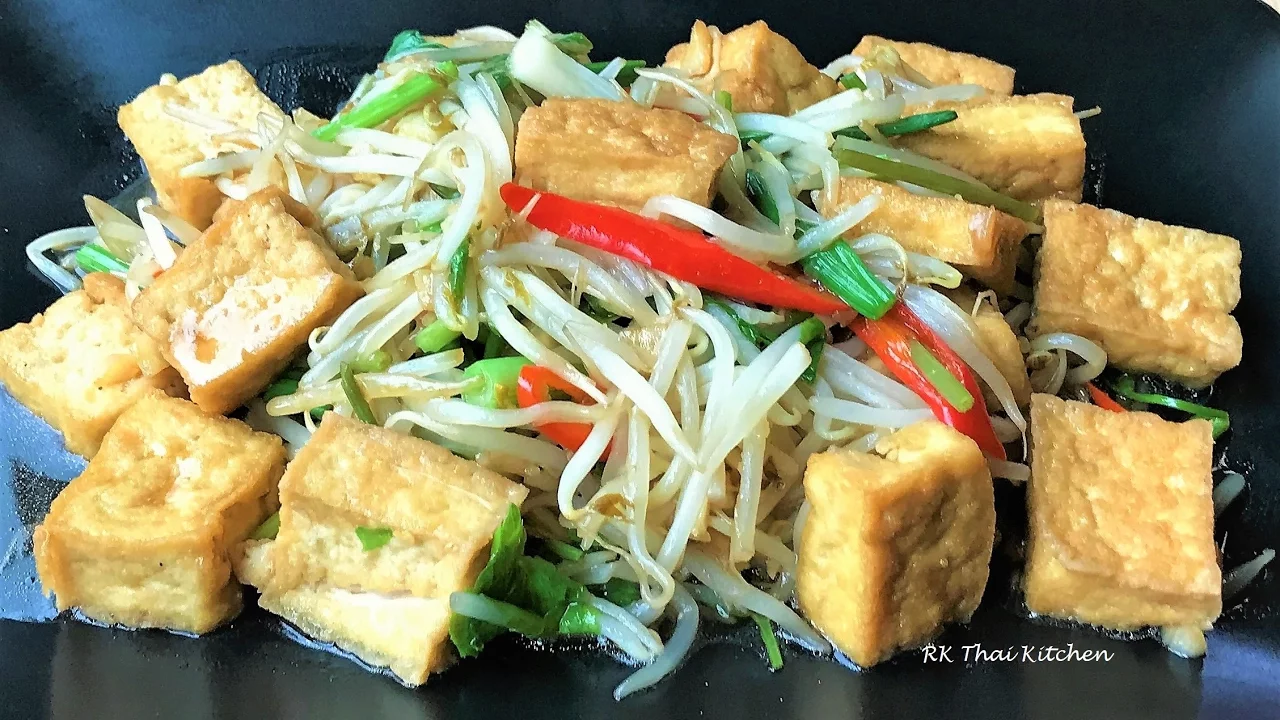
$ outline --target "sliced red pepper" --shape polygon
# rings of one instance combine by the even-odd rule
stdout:
[[[1006,453],[994,430],[975,374],[933,330],[899,302],[880,321],[858,316],[850,325],[856,335],[870,347],[893,374],[928,404],[937,419],[972,439],[986,455],[1004,460]],[[974,405],[967,412],[960,412],[946,400],[911,359],[910,342],[915,339],[931,351],[943,366],[959,380],[974,398]]]
[[[501,189],[501,196],[510,209],[522,213],[537,196],[525,219],[535,227],[636,262],[702,288],[742,300],[763,303],[774,307],[803,310],[822,315],[848,310],[848,306],[833,295],[732,254],[697,231],[681,228],[618,208],[588,203],[506,182]]]
[[[579,389],[547,368],[535,365],[528,365],[520,370],[517,385],[517,400],[519,407],[524,408],[552,400],[552,390],[559,391],[567,395],[575,402],[582,404],[592,404],[592,399]],[[567,450],[576,451],[584,444],[592,429],[591,425],[586,423],[554,422],[537,425],[536,429],[551,440]],[[610,448],[608,446],[602,456],[608,457]]]
[[[1094,403],[1101,408],[1114,412],[1120,413],[1127,412],[1125,408],[1091,382],[1087,382],[1086,387]]]

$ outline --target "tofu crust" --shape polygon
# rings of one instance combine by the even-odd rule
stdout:
[[[1221,611],[1221,575],[1214,546],[1211,467],[1212,443],[1210,424],[1200,419],[1175,424],[1145,412],[1115,413],[1090,405],[1036,393],[1031,400],[1031,478],[1028,491],[1029,534],[1024,582],[1027,606],[1033,612],[1126,631],[1146,626],[1190,625],[1208,629]]]
[[[938,103],[910,108],[909,112],[952,109],[959,113],[956,120],[923,132],[900,136],[897,140],[901,146],[954,167],[975,177],[994,189],[1022,201],[1035,202],[1055,197],[1078,201],[1082,198],[1086,145],[1079,119],[1073,115],[1073,97],[1043,93],[1009,97],[989,96],[962,103]]]
[[[812,506],[800,540],[797,594],[804,615],[860,666],[867,667],[888,658],[896,650],[922,644],[939,631],[943,623],[968,620],[980,602],[987,581],[995,527],[994,493],[991,477],[981,452],[972,440],[931,419],[905,428],[879,442],[873,455],[838,448],[810,457],[804,479],[805,495]]]
[[[192,400],[206,411],[220,415],[234,409],[259,392],[283,368],[315,328],[329,323],[364,293],[352,274],[312,228],[314,218],[306,208],[272,186],[240,202],[228,204],[215,223],[178,257],[177,262],[134,300],[133,311],[138,324],[160,345],[166,357],[186,379]]]
[[[841,176],[833,193],[819,193],[819,212],[830,218],[872,194],[880,197],[880,205],[855,228],[857,232],[887,234],[908,250],[936,258],[953,265],[967,276],[1005,294],[1013,290],[1018,252],[1028,230],[1027,225],[1019,219],[989,207],[973,204],[957,198],[917,195],[892,184],[867,178]]]
[[[418,684],[447,664],[452,656],[448,638],[448,595],[470,588],[487,559],[487,548],[510,503],[522,504],[528,489],[425,440],[327,413],[318,430],[289,466],[280,485],[280,531],[272,543],[247,543],[238,576],[262,590],[262,606],[286,617],[315,636],[334,642],[373,664],[390,667],[407,684]],[[393,535],[385,545],[366,552],[356,532],[357,527],[390,529]]]
[[[279,437],[253,431],[241,421],[207,415],[185,400],[149,395],[125,412],[106,436],[100,450],[83,473],[63,490],[34,534],[36,564],[45,592],[54,594],[59,611],[75,606],[94,620],[131,627],[156,627],[201,634],[238,614],[241,602],[239,585],[231,579],[231,551],[277,507],[276,486],[284,470],[284,448]]]
[[[665,65],[687,71],[697,89],[709,95],[724,90],[731,94],[734,112],[761,112],[789,115],[835,94],[838,89],[836,82],[807,61],[797,48],[783,36],[773,31],[761,20],[726,34],[698,19],[692,27],[689,42],[673,46],[666,55]]]
[[[249,130],[257,130],[259,114],[283,118],[283,113],[277,105],[260,92],[252,75],[237,61],[231,60],[179,81],[170,75],[145,90],[118,111],[118,124],[135,147],[145,164],[161,206],[178,215],[199,229],[207,228],[224,197],[216,187],[212,178],[182,177],[179,171],[187,165],[205,159],[205,148],[211,147],[209,135],[205,130],[173,117],[165,108],[171,103]]]
[[[1241,361],[1243,341],[1238,323],[1230,314],[1240,299],[1240,245],[1234,238],[1128,216],[1085,204],[1055,201],[1045,203],[1045,237],[1038,259],[1034,314],[1029,331],[1034,336],[1054,332],[1069,332],[1087,337],[1106,349],[1109,362],[1125,369],[1161,374],[1194,386],[1206,385]]]
[[[27,323],[22,323],[0,332],[0,379],[16,399],[62,433],[67,449],[90,459],[98,450],[103,438],[122,412],[145,396],[156,394],[182,395],[186,392],[178,373],[166,362],[155,343],[132,322],[124,297],[123,282],[108,274],[96,273],[86,276],[83,289],[67,294]]]
[[[720,170],[738,148],[737,139],[712,129],[682,113],[672,110],[641,107],[631,103],[602,100],[551,98],[521,115],[515,150],[516,181],[530,187],[586,201],[614,205],[638,211],[650,197],[671,194],[704,206],[711,204]]]
[[[1015,72],[1013,68],[983,57],[967,53],[948,50],[928,43],[896,41],[873,35],[865,35],[853,50],[854,54],[868,58],[878,47],[887,46],[893,49],[905,63],[936,85],[967,84],[979,85],[994,94],[1007,96],[1013,92]]]

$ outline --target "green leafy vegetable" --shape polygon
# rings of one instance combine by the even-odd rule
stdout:
[[[393,529],[384,527],[372,527],[356,526],[355,533],[361,544],[364,551],[369,552],[382,547],[389,543],[393,536]]]
[[[76,250],[75,259],[78,265],[87,272],[113,272],[122,273],[128,271],[128,265],[105,248],[95,243],[89,243]]]
[[[966,412],[972,408],[975,401],[973,396],[960,380],[938,360],[931,351],[918,341],[912,339],[909,344],[911,360],[922,372],[926,378],[952,407],[961,412]]]
[[[406,29],[397,34],[393,39],[383,61],[390,61],[410,51],[433,48],[445,48],[446,46],[440,43],[428,40],[418,31],[413,29]]]
[[[324,405],[313,408],[308,411],[313,420],[317,422],[321,421],[325,413],[333,409],[333,405],[329,404]]]
[[[329,141],[333,140],[341,130],[349,128],[368,128],[375,127],[421,101],[441,87],[440,83],[426,74],[414,73],[398,86],[364,102],[346,112],[341,114],[325,125],[314,130],[312,134],[319,139]]]
[[[601,613],[593,607],[583,602],[572,602],[566,608],[559,622],[558,630],[563,635],[599,635],[601,631],[600,621]]]
[[[277,397],[289,395],[296,393],[299,386],[299,380],[285,377],[277,380],[267,387],[263,394],[264,401],[269,401]]]
[[[368,424],[377,424],[377,421],[356,379],[355,374],[350,364],[343,363],[340,368],[340,384],[345,396],[352,408],[353,414],[360,420]]]
[[[249,539],[257,540],[272,539],[277,537],[280,526],[280,518],[278,510],[262,522],[249,536]]]
[[[638,583],[615,577],[608,580],[603,587],[603,593],[605,598],[616,605],[625,608],[639,601],[642,596]]]
[[[547,551],[558,558],[564,560],[575,561],[580,560],[584,557],[585,553],[582,549],[569,543],[554,538],[538,537]]]
[[[439,320],[435,320],[429,325],[418,332],[414,338],[415,345],[424,353],[429,354],[439,353],[460,337],[461,333],[451,329],[445,325]]]
[[[1212,430],[1212,436],[1216,439],[1228,430],[1230,426],[1229,412],[1157,393],[1143,392],[1138,391],[1133,377],[1125,375],[1113,382],[1111,386],[1114,392],[1130,400],[1157,405],[1185,412],[1197,418],[1209,420]]]
[[[771,669],[776,671],[782,668],[783,660],[778,641],[770,621],[760,614],[752,613],[753,618],[759,628]]]
[[[839,82],[844,88],[849,89],[866,90],[867,88],[865,84],[859,76],[855,73],[850,72],[845,74],[840,77]]]
[[[500,357],[476,361],[466,368],[463,374],[464,378],[481,378],[483,383],[473,390],[467,390],[461,395],[466,402],[486,408],[515,408],[518,404],[516,396],[520,371],[531,363],[523,357]]]
[[[877,178],[910,183],[948,195],[957,195],[970,202],[993,207],[1028,222],[1038,222],[1041,213],[1036,206],[1016,200],[982,185],[924,168],[849,148],[837,148],[835,154],[840,164],[869,172]]]
[[[465,291],[467,270],[469,264],[470,238],[464,238],[459,246],[452,256],[449,262],[449,287],[450,295],[456,305],[461,302]]]
[[[805,274],[815,279],[827,289],[864,316],[874,320],[879,319],[893,306],[895,299],[893,292],[869,269],[853,249],[843,240],[837,240],[825,249],[811,254],[802,260],[801,264]]]

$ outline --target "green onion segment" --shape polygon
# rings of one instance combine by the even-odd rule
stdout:
[[[414,104],[422,100],[441,87],[440,83],[426,74],[414,73],[398,86],[341,114],[325,125],[313,131],[315,138],[331,142],[344,128],[369,128],[374,127],[402,112]]]
[[[350,364],[342,363],[340,370],[340,385],[352,409],[354,415],[363,422],[369,424],[377,424],[377,421],[355,377],[355,372]]]
[[[1130,400],[1161,406],[1185,412],[1196,418],[1208,420],[1212,428],[1212,435],[1215,439],[1222,435],[1230,426],[1229,412],[1161,394],[1141,392],[1136,389],[1134,379],[1130,376],[1123,376],[1110,385],[1114,392]]]
[[[393,535],[393,529],[384,527],[372,527],[356,526],[355,533],[361,544],[364,551],[369,552],[382,547],[389,543]]]
[[[959,379],[939,361],[932,352],[917,340],[911,340],[909,345],[911,360],[922,372],[929,382],[953,408],[962,413],[971,409],[975,402],[974,397]]]
[[[464,378],[481,378],[484,382],[473,390],[464,391],[462,397],[468,403],[487,408],[513,408],[518,405],[516,397],[519,375],[522,369],[530,364],[524,357],[499,357],[476,361],[466,368],[463,374]]]
[[[811,254],[800,262],[805,274],[813,278],[863,316],[875,320],[880,319],[893,306],[895,299],[893,292],[869,269],[853,249],[843,240],[837,240],[825,249]]]

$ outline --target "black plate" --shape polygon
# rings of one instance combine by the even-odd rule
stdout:
[[[325,113],[403,26],[439,31],[486,22],[514,29],[535,15],[554,28],[585,30],[601,52],[656,60],[699,16],[727,28],[763,17],[819,64],[850,49],[863,32],[930,41],[992,57],[1018,68],[1019,91],[1058,91],[1076,96],[1079,109],[1101,104],[1105,112],[1087,123],[1091,151],[1106,151],[1104,203],[1125,212],[1238,236],[1244,245],[1244,299],[1237,312],[1247,343],[1244,366],[1225,375],[1214,397],[1234,415],[1226,461],[1251,479],[1245,501],[1224,519],[1227,567],[1276,543],[1280,506],[1275,439],[1280,436],[1279,322],[1270,312],[1280,304],[1277,189],[1280,185],[1280,18],[1258,1],[1124,2],[941,0],[925,3],[735,2],[696,0],[669,7],[655,0],[470,3],[205,1],[5,0],[0,12],[0,328],[28,318],[57,295],[28,268],[21,247],[40,233],[83,221],[80,193],[112,196],[140,171],[114,123],[114,108],[166,71],[184,75],[233,55],[256,69],[266,91],[287,107],[300,103]],[[1280,717],[1280,585],[1273,571],[1218,623],[1205,662],[1176,659],[1150,640],[1130,643],[1020,619],[1008,560],[999,560],[983,606],[971,626],[951,630],[938,642],[952,647],[949,664],[914,651],[865,673],[789,652],[785,669],[771,675],[749,632],[713,637],[676,676],[653,691],[615,706],[609,692],[629,671],[594,652],[569,649],[545,652],[507,642],[412,692],[339,658],[297,646],[258,610],[204,639],[101,629],[66,619],[40,624],[0,620],[0,715],[7,717],[208,718],[490,717],[505,712],[525,717],[938,718]],[[58,436],[0,395],[0,443],[9,493],[0,488],[0,562],[16,527],[36,521],[56,490],[76,473],[81,461],[62,452]],[[47,616],[28,555],[0,569],[0,616]],[[1067,647],[1115,653],[1109,662],[1024,662],[1021,647]],[[1016,661],[964,662],[962,646],[975,643],[987,650],[1015,648]],[[1003,487],[998,500],[1012,510],[1022,501],[1018,491]]]

